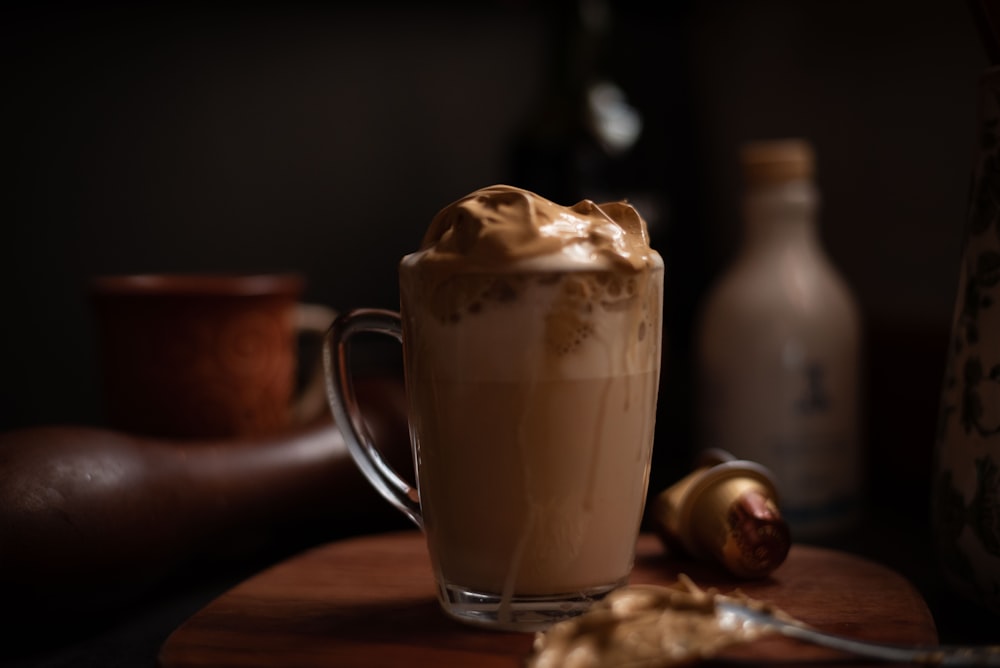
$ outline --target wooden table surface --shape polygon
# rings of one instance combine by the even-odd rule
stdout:
[[[306,668],[338,666],[433,666],[522,667],[531,647],[532,635],[479,630],[453,621],[439,610],[423,536],[414,530],[338,541],[297,555],[245,581],[206,606],[171,634],[159,652],[159,668],[257,667]],[[712,565],[668,558],[655,536],[643,535],[639,539],[632,583],[671,584],[682,571],[703,587],[714,586],[725,592],[738,588],[754,598],[770,601],[796,617],[823,630],[874,641],[931,645],[938,641],[933,619],[923,599],[910,583],[886,567],[853,555],[816,547],[795,545],[785,563],[766,580],[743,581],[727,576]],[[826,662],[852,661],[851,666],[869,665],[833,651],[774,636],[726,650],[725,657],[761,664],[822,660]]]

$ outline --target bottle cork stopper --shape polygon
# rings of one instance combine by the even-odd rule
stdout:
[[[755,579],[765,577],[784,562],[791,545],[791,537],[787,523],[781,516],[777,501],[777,493],[769,470],[754,462],[738,460],[723,451],[707,452],[702,466],[658,495],[653,506],[654,526],[667,549],[695,557],[715,561],[738,577]]]
[[[808,141],[800,139],[786,139],[782,140],[765,140],[749,142],[743,145],[741,155],[744,179],[747,185],[775,184],[796,180],[813,178],[815,161],[813,148]]]

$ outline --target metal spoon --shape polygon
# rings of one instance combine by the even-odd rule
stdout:
[[[796,621],[778,617],[768,611],[756,609],[733,599],[721,597],[715,603],[721,628],[730,628],[754,626],[759,630],[770,630],[798,640],[879,660],[947,666],[1000,666],[1000,645],[963,646],[957,645],[927,646],[910,646],[889,644],[858,640],[823,632]]]
[[[939,666],[1000,666],[1000,646],[923,646],[880,643],[854,639],[817,630],[765,602],[751,599],[739,592],[724,596],[713,589],[702,590],[682,573],[676,586],[634,585],[613,592],[581,616],[561,621],[536,636],[527,668],[555,668],[564,666],[572,659],[572,665],[626,666],[642,668],[688,665],[696,660],[716,657],[720,651],[774,634],[876,660]]]

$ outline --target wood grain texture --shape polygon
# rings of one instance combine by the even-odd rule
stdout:
[[[260,667],[305,668],[337,666],[446,666],[521,667],[531,649],[532,635],[479,630],[448,619],[439,609],[423,537],[416,530],[334,542],[296,556],[253,577],[216,599],[175,631],[161,647],[159,668],[238,668]],[[632,583],[671,584],[682,571],[703,587],[713,586],[726,593],[738,588],[754,598],[770,601],[796,617],[823,630],[876,641],[913,644],[932,644],[938,641],[933,619],[922,597],[904,578],[880,565],[853,555],[809,546],[794,546],[785,563],[765,580],[745,581],[728,576],[712,565],[669,557],[654,536],[644,535],[639,539]],[[837,653],[782,638],[768,638],[728,650],[724,656],[760,664],[818,659],[826,661],[851,660],[851,666],[867,665]]]

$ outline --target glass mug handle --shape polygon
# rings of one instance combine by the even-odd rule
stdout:
[[[322,353],[326,380],[327,397],[336,423],[339,427],[352,457],[364,475],[382,496],[422,529],[423,523],[417,490],[400,476],[385,459],[374,444],[365,426],[355,394],[348,361],[349,341],[357,333],[373,333],[390,335],[402,344],[402,327],[399,313],[380,309],[355,309],[342,314],[335,319],[323,339]]]

